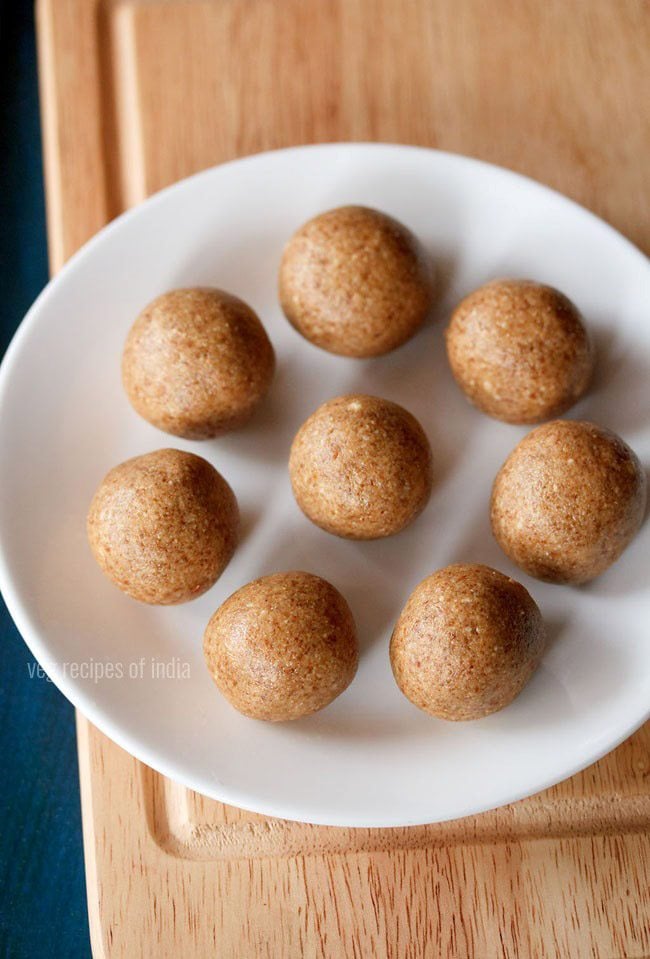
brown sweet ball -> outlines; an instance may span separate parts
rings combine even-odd
[[[248,717],[276,722],[297,719],[324,708],[346,689],[354,677],[358,663],[358,650],[355,624],[347,602],[330,583],[310,573],[295,571],[265,576],[244,586],[227,599],[211,618],[204,635],[204,652],[208,668],[218,688],[234,707]]]
[[[211,438],[242,426],[250,417],[268,391],[273,376],[275,361],[273,349],[262,324],[252,309],[239,299],[221,290],[208,288],[177,289],[159,296],[140,313],[128,335],[122,358],[122,379],[128,397],[135,410],[150,423],[168,433],[190,439]]]
[[[482,718],[509,705],[525,686],[540,661],[545,645],[545,630],[539,608],[521,584],[486,566],[475,564],[456,564],[437,571],[422,582],[411,595],[399,618],[390,642],[390,659],[396,682],[406,697],[421,709],[439,718],[449,720],[470,720]]]
[[[236,498],[226,481],[209,463],[199,456],[172,449],[164,449],[130,459],[111,470],[100,485],[91,504],[87,520],[88,539],[95,558],[106,576],[125,593],[145,603],[168,605],[191,600],[207,590],[217,579],[232,557],[238,538],[239,516]]]
[[[309,341],[332,353],[355,357],[371,357],[387,353],[407,341],[422,324],[432,304],[433,288],[431,268],[417,240],[405,226],[379,211],[359,206],[346,206],[324,213],[309,221],[296,232],[284,249],[279,278],[279,295],[282,309],[293,326]]]
[[[290,478],[297,503],[308,518],[322,529],[339,536],[354,539],[375,539],[397,533],[414,520],[424,508],[429,498],[432,484],[432,456],[428,440],[418,421],[402,407],[385,399],[364,395],[347,395],[330,400],[317,409],[302,426],[293,441],[289,463]]]
[[[616,561],[641,526],[646,505],[646,476],[636,455],[615,433],[591,423],[557,420],[539,427],[528,434],[511,453],[495,479],[491,501],[491,522],[494,536],[511,559],[532,576],[551,582],[579,584],[595,578]]]
[[[536,423],[564,413],[583,395],[590,381],[594,363],[593,345],[578,310],[569,299],[556,289],[527,280],[499,280],[486,284],[469,295],[455,309],[446,333],[447,353],[454,377],[471,402],[486,414],[509,423]]]

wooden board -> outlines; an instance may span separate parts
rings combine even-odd
[[[51,264],[54,270],[111,216],[179,177],[238,155],[295,143],[347,139],[418,143],[476,155],[534,176],[586,204],[650,252],[650,122],[650,7],[641,0],[407,0],[39,0],[38,25]],[[384,957],[634,959],[650,955],[650,726],[646,726],[608,758],[556,788],[504,809],[453,823],[399,830],[326,829],[267,819],[212,802],[172,783],[132,759],[79,716],[78,733],[91,932],[95,957],[262,959]]]

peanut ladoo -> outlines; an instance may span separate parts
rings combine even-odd
[[[251,308],[241,300],[221,290],[209,288],[177,289],[159,296],[139,314],[128,335],[122,358],[122,375],[124,388],[133,407],[144,419],[163,431],[189,439],[205,439],[215,437],[244,425],[262,401],[270,387],[275,365],[274,351],[262,324]]]
[[[172,449],[164,449],[130,459],[112,469],[101,483],[92,501],[87,520],[87,535],[94,556],[105,575],[124,592],[136,599],[151,604],[177,604],[193,599],[213,585],[233,555],[238,540],[239,516],[236,498],[226,481],[207,461],[196,455]]]
[[[424,580],[410,596],[399,618],[390,642],[390,659],[396,682],[406,697],[421,709],[439,718],[449,720],[470,720],[482,718],[507,706],[522,690],[538,665],[545,646],[545,631],[539,608],[521,584],[486,566],[473,564],[455,564],[438,571]]]
[[[594,355],[592,343],[578,310],[570,300],[556,289],[527,280],[498,280],[484,285],[465,298],[455,309],[446,333],[447,353],[454,377],[471,402],[487,415],[511,423],[537,423],[559,415],[569,409],[586,391],[593,371]]]
[[[221,692],[238,711],[249,717],[275,722],[298,719],[324,708],[346,689],[354,677],[358,662],[356,627],[347,602],[330,583],[310,573],[295,571],[266,576],[247,584],[227,599],[211,618],[204,635],[204,654],[209,671]]]
[[[300,428],[292,444],[289,463],[290,478],[297,503],[308,518],[322,529],[339,536],[354,539],[373,539],[396,534],[416,518],[428,502],[432,485],[432,455],[427,437],[416,419],[402,407],[385,399],[359,394],[354,394],[330,400],[317,409]]]
[[[433,285],[431,268],[418,241],[405,226],[379,211],[360,206],[346,206],[326,212],[309,221],[297,231],[286,246],[280,267],[279,294],[282,309],[291,323],[307,340],[332,353],[355,357],[372,357],[392,351],[411,337],[425,320],[433,299]]]
[[[558,420],[536,428],[515,447],[496,477],[491,496],[491,522],[494,536],[506,554],[520,567],[534,577],[552,582],[579,584],[597,577],[618,559],[641,525],[646,506],[646,476],[637,457],[622,439],[612,432],[589,422]]]

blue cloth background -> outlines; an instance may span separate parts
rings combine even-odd
[[[85,895],[76,750],[73,709],[50,682],[29,676],[28,666],[33,660],[2,603],[0,607],[0,825],[0,958],[5,959],[85,958],[90,955]],[[0,214],[0,352],[4,352],[23,314],[48,280],[33,12],[31,0],[9,0],[0,3]]]

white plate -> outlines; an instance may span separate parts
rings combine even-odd
[[[517,571],[491,539],[487,499],[496,469],[526,430],[492,421],[469,406],[452,380],[444,355],[442,331],[449,306],[477,285],[495,276],[530,276],[561,288],[579,305],[596,335],[600,366],[594,390],[569,415],[591,419],[621,433],[647,464],[650,457],[648,386],[650,379],[650,266],[640,252],[604,223],[558,194],[519,176],[470,159],[421,149],[380,145],[328,145],[275,152],[221,166],[179,183],[112,223],[76,255],[32,307],[5,357],[0,380],[0,581],[9,609],[33,653],[66,696],[115,741],[151,766],[205,794],[270,815],[332,825],[393,826],[456,818],[513,801],[569,776],[610,750],[646,719],[650,702],[650,586],[648,572],[650,529],[645,527],[619,562],[592,585],[580,590],[542,584]],[[365,361],[335,357],[308,344],[288,325],[276,302],[276,275],[283,242],[311,215],[346,202],[375,206],[402,220],[418,234],[439,264],[444,289],[438,317],[404,347],[386,357]],[[433,720],[410,705],[398,691],[389,668],[387,639],[407,595],[426,574],[456,560],[485,562],[521,580],[539,603],[551,631],[551,645],[541,668],[515,704],[483,721],[456,724]],[[171,445],[198,452],[223,472],[238,494],[245,525],[244,541],[219,583],[198,601],[175,608],[148,608],[120,594],[100,573],[85,542],[85,514],[95,488],[109,467],[133,455]],[[163,290],[196,284],[221,286],[250,302],[266,325],[279,357],[278,371],[267,406],[245,430],[214,442],[178,442],[145,423],[131,409],[120,386],[120,355],[127,329],[142,306]],[[356,681],[332,706],[312,717],[292,724],[268,725],[241,717],[221,698],[202,663],[201,638],[208,617],[233,590],[261,574],[293,568],[308,569],[332,581],[348,599],[358,623],[363,652]],[[433,444],[437,483],[428,508],[411,528],[390,540],[365,543],[346,542],[320,531],[303,517],[292,498],[285,464],[291,439],[302,420],[325,399],[351,390],[374,393],[402,403],[420,419]],[[151,659],[176,665],[177,678],[153,678]],[[98,680],[98,665],[122,666],[124,677]]]

